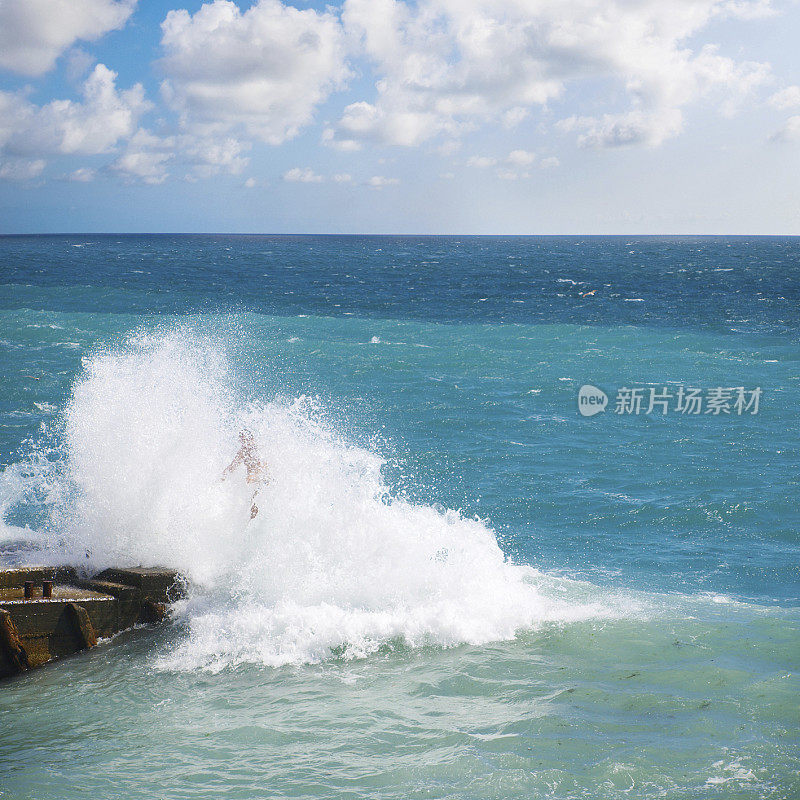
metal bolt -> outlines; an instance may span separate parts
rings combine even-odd
[[[52,598],[53,580],[43,580],[42,585],[43,598],[48,599]]]
[[[29,580],[24,582],[24,599],[31,599],[33,596],[33,592],[34,582]]]

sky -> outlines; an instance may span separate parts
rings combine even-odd
[[[121,0],[0,0],[0,233],[149,232],[513,234],[800,234],[800,0],[345,0],[339,3]]]

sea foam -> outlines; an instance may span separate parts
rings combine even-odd
[[[448,646],[513,638],[517,632],[544,624],[621,615],[620,604],[591,586],[542,574],[529,566],[512,564],[504,555],[491,528],[454,510],[410,502],[391,493],[382,476],[382,458],[350,442],[328,423],[317,403],[307,397],[244,400],[237,394],[224,346],[183,331],[131,336],[124,345],[88,356],[62,417],[62,490],[50,516],[50,557],[96,570],[109,565],[167,566],[180,571],[189,580],[189,595],[174,605],[173,616],[189,630],[183,645],[159,662],[166,669],[220,669],[240,663],[273,665],[366,655],[386,646]],[[270,477],[257,496],[258,515],[250,519],[252,491],[241,469],[221,480],[238,447],[238,432],[250,429]]]

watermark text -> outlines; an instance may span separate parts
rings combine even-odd
[[[737,416],[758,414],[763,391],[761,387],[750,389],[743,386],[733,387],[716,387],[704,389],[684,386],[670,387],[619,387],[612,403],[604,391],[590,384],[581,385],[578,395],[578,409],[581,415],[589,417],[605,411],[608,406],[612,413],[620,415],[658,414],[665,415],[669,413],[691,416],[706,415],[719,416],[724,415]]]

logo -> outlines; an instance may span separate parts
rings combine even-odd
[[[759,414],[763,389],[758,386],[751,390],[744,387],[715,387],[704,389],[679,385],[675,386],[656,386],[622,387],[617,390],[611,412],[618,415],[665,415],[670,412],[686,416],[701,416],[710,415],[724,418],[729,417]],[[609,400],[605,392],[589,383],[580,387],[578,395],[578,410],[583,417],[591,417],[606,410]]]
[[[608,396],[600,389],[592,385],[587,384],[580,387],[578,395],[578,409],[581,415],[585,417],[590,417],[604,411],[608,403]]]

